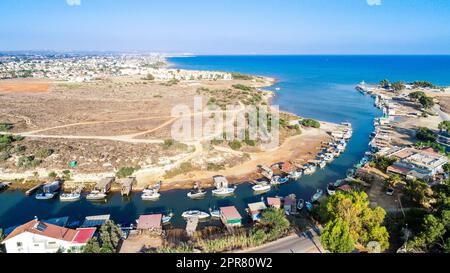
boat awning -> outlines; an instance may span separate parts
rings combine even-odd
[[[251,213],[260,213],[262,211],[267,209],[267,206],[262,202],[258,202],[256,203],[252,203],[248,204],[249,209]]]
[[[86,217],[82,225],[81,224],[81,228],[98,227],[103,225],[104,224],[110,219],[110,215],[99,215],[97,216],[90,216]]]

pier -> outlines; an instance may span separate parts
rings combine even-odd
[[[121,189],[121,195],[124,196],[129,196],[132,191],[132,188],[135,183],[136,185],[136,178],[130,178],[124,179],[121,184],[122,184]]]
[[[43,187],[44,183],[42,183],[33,187],[27,191],[25,193],[26,196],[30,196],[31,195]]]

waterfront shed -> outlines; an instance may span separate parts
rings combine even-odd
[[[248,211],[253,221],[259,221],[262,215],[262,212],[267,209],[267,206],[262,202],[258,202],[256,203],[252,203],[248,204]]]
[[[215,187],[219,189],[222,188],[227,188],[228,186],[228,180],[223,176],[214,176],[213,178],[215,186],[217,186]]]
[[[121,195],[124,196],[129,196],[132,190],[133,185],[136,184],[136,178],[132,177],[128,177],[130,178],[123,179],[121,185]]]
[[[141,215],[138,220],[137,230],[141,233],[161,234],[162,230],[162,214],[156,214],[152,215]]]
[[[108,178],[104,178],[95,184],[95,190],[97,190],[103,193],[108,193],[111,188],[112,185],[115,180],[115,177],[106,177]]]
[[[281,199],[279,198],[268,197],[267,200],[267,202],[268,206],[273,208],[280,209],[281,207]]]
[[[297,211],[296,207],[297,205],[296,198],[292,197],[294,196],[289,196],[284,199],[284,209],[287,214],[294,213]]]
[[[230,227],[240,227],[242,224],[242,217],[234,206],[230,206],[228,207],[224,207],[220,208],[220,216],[222,221],[225,226]]]

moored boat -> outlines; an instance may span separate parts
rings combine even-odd
[[[107,196],[107,194],[99,191],[97,190],[92,190],[86,197],[86,199],[90,201],[98,201],[105,200]]]
[[[190,218],[206,219],[210,217],[210,214],[197,210],[189,210],[191,211],[186,211],[182,213],[182,217],[187,219]]]
[[[141,196],[141,199],[145,201],[154,201],[159,199],[161,195],[158,191],[154,190],[150,191],[151,190],[147,190],[143,192]]]
[[[173,214],[171,213],[168,215],[163,215],[162,219],[162,223],[163,225],[167,225],[170,224],[171,220],[173,216]]]
[[[265,184],[258,184],[252,187],[253,191],[257,193],[262,193],[267,192],[271,190],[271,185],[267,183]]]
[[[330,183],[329,185],[328,183],[327,190],[328,195],[330,195],[330,196],[335,194],[337,189],[337,187],[333,184],[335,183]]]
[[[305,206],[308,211],[311,212],[312,211],[314,207],[312,203],[310,202],[305,202]]]
[[[218,210],[212,210],[210,213],[211,217],[214,218],[220,218],[220,211]]]
[[[317,201],[321,198],[323,194],[323,190],[322,189],[318,189],[314,195],[312,196],[311,201],[312,203],[313,201],[313,203]]]
[[[217,196],[226,196],[233,195],[235,193],[236,187],[232,188],[222,188],[213,190],[212,193]]]
[[[35,198],[38,200],[49,200],[54,198],[56,194],[56,193],[53,192],[49,193],[45,193],[44,192],[36,194]]]
[[[81,194],[80,193],[72,192],[70,193],[64,193],[60,195],[60,201],[63,202],[71,202],[80,200],[81,196]]]
[[[303,209],[305,205],[305,200],[301,199],[298,201],[297,208],[299,211],[303,210]]]
[[[187,196],[192,199],[200,199],[205,197],[207,193],[208,192],[204,190],[200,187],[199,183],[196,183],[194,187],[191,191],[187,193]]]

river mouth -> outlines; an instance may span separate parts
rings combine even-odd
[[[369,82],[377,82],[381,79],[388,77],[405,81],[421,79],[427,79],[438,84],[445,85],[445,73],[436,62],[446,62],[450,68],[450,58],[439,59],[433,58],[426,59],[427,67],[423,67],[424,57],[409,57],[408,67],[400,64],[405,57],[331,56],[203,56],[191,58],[171,58],[170,62],[178,68],[204,70],[234,71],[277,78],[277,84],[266,89],[276,92],[273,104],[280,105],[280,109],[298,115],[336,123],[349,122],[353,124],[353,135],[344,154],[323,169],[310,176],[304,176],[299,180],[272,189],[268,192],[260,195],[254,195],[251,184],[245,183],[238,186],[235,195],[224,198],[213,197],[209,189],[205,199],[193,200],[187,197],[188,190],[171,190],[162,192],[160,199],[156,201],[142,201],[139,192],[132,193],[130,197],[121,198],[120,193],[111,193],[106,202],[97,203],[88,201],[84,198],[76,202],[61,203],[57,198],[47,201],[39,201],[32,197],[26,197],[22,191],[4,191],[0,193],[0,226],[4,228],[21,224],[32,219],[35,215],[41,219],[69,216],[71,220],[78,220],[90,215],[111,214],[111,218],[119,223],[132,223],[142,214],[173,212],[175,216],[172,221],[172,228],[184,228],[187,224],[181,217],[182,212],[192,209],[198,209],[206,212],[210,209],[216,209],[223,206],[235,205],[242,215],[246,215],[245,209],[248,203],[257,202],[262,198],[295,194],[299,198],[309,200],[318,188],[325,189],[328,184],[346,176],[346,171],[362,158],[368,147],[369,137],[373,129],[373,119],[383,114],[373,106],[373,99],[354,90],[354,86],[362,80]],[[201,225],[216,225],[218,221],[211,221]]]

